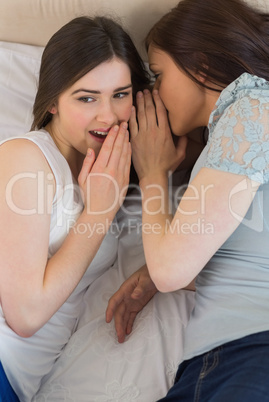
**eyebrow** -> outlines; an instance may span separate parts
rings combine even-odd
[[[94,90],[81,88],[76,90],[71,94],[73,95],[80,92],[84,92],[94,94],[101,94],[101,91]],[[123,87],[116,88],[113,92],[114,93],[122,91],[128,89],[132,87],[132,84],[129,84]]]

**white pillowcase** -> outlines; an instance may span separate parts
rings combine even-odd
[[[21,135],[29,131],[33,120],[32,113],[32,108],[37,88],[37,84],[41,57],[44,48],[42,47],[6,42],[0,42],[0,131],[0,140],[13,136]]]

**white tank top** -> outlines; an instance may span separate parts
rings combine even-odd
[[[74,330],[82,307],[82,298],[85,290],[91,283],[114,263],[117,255],[118,236],[113,225],[113,230],[108,232],[97,254],[75,290],[65,303],[43,327],[29,339],[20,337],[6,324],[2,309],[0,304],[0,360],[11,385],[18,396],[21,402],[29,402],[36,393],[39,388],[42,377],[47,374]],[[68,164],[56,146],[50,135],[44,130],[39,130],[20,137],[10,138],[1,142],[0,146],[3,142],[21,138],[30,140],[38,146],[45,156],[55,177],[56,185],[56,192],[53,203],[53,209],[51,219],[49,250],[48,257],[52,256],[60,247],[70,228],[76,220],[82,209],[82,202],[78,186],[75,182]]]

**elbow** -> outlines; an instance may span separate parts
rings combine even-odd
[[[12,312],[4,312],[5,319],[8,326],[19,336],[23,338],[28,338],[32,336],[42,327],[43,323],[41,323],[40,318],[41,315],[37,312],[33,312],[33,310],[29,311],[28,309],[24,311],[20,309],[15,309],[16,313]]]
[[[159,280],[160,279],[153,281],[158,291],[162,293],[167,293],[175,291],[180,289],[182,287],[176,286],[173,284],[168,283],[170,282]]]
[[[22,338],[28,338],[32,337],[35,333],[34,331],[30,331],[29,329],[23,328],[17,328],[19,329],[15,328],[15,329],[11,327],[11,328],[16,334]]]
[[[159,264],[157,265],[155,260],[155,264],[152,265],[152,270],[148,264],[149,272],[152,280],[159,292],[164,293],[174,292],[177,290],[186,288],[189,285],[193,278],[190,278],[189,275],[184,275],[184,273],[180,271],[178,265],[175,267]]]
[[[179,290],[180,289],[184,288],[188,285],[190,281],[185,281],[184,278],[175,277],[173,274],[171,274],[165,270],[158,270],[160,271],[156,271],[151,274],[151,278],[156,287],[159,292],[163,293],[167,293]]]
[[[164,279],[162,275],[160,275],[155,272],[151,276],[152,280],[156,287],[159,292],[163,293],[167,293],[173,291],[172,289],[171,291],[171,285],[169,280],[167,279],[169,278]]]
[[[4,318],[7,324],[11,329],[15,333],[19,336],[23,338],[28,338],[32,336],[44,325],[46,317],[44,314],[44,301],[37,297],[29,299],[25,298],[22,296],[17,298],[12,295],[8,297],[2,297],[1,301],[1,305],[3,313]]]
[[[38,331],[39,327],[38,327],[32,323],[29,322],[29,320],[20,320],[15,323],[11,320],[6,319],[6,321],[9,327],[19,336],[23,338],[29,338],[35,334]]]

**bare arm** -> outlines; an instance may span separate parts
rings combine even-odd
[[[174,167],[173,155],[180,154],[180,149],[176,150],[169,142],[169,133],[167,129],[166,113],[158,94],[154,95],[158,120],[158,126],[156,122],[155,111],[150,94],[146,94],[143,98],[138,99],[138,113],[139,129],[133,112],[130,124],[135,165],[139,177],[142,194],[143,228],[143,240],[147,265],[152,279],[158,289],[164,292],[172,291],[186,286],[193,280],[223,243],[235,230],[245,215],[258,188],[259,184],[243,176],[207,168],[202,168],[193,181],[188,187],[179,205],[175,216],[171,215],[168,202],[168,185],[167,172]],[[200,220],[206,223],[209,229],[204,233],[191,230]],[[235,191],[241,183],[245,183],[245,188],[241,191]]]
[[[30,336],[38,330],[59,308],[69,296],[77,285],[96,253],[103,239],[104,234],[96,233],[89,239],[87,234],[78,234],[73,229],[69,232],[63,244],[58,251],[51,259],[47,261],[50,224],[51,199],[45,200],[44,213],[21,214],[7,202],[7,190],[13,177],[21,173],[28,172],[35,174],[42,171],[46,175],[51,172],[45,159],[35,145],[27,141],[17,140],[4,144],[0,149],[1,168],[0,173],[0,214],[1,220],[0,239],[1,243],[0,254],[1,261],[0,274],[0,295],[2,307],[6,320],[13,330],[22,336]],[[87,188],[90,180],[93,187],[98,189],[91,198],[91,211],[104,210],[114,202],[115,190],[113,181],[99,175],[91,176],[91,173],[104,173],[111,176],[118,184],[120,191],[127,186],[129,177],[130,159],[130,148],[125,129],[121,128],[118,133],[112,129],[105,142],[95,163],[93,153],[86,156],[79,178],[79,183],[85,197],[85,207],[76,224],[94,225],[97,221],[105,224],[107,220],[111,222],[120,204],[120,199],[109,213],[97,214],[87,211]],[[13,187],[12,198],[13,205],[18,206],[21,210],[32,211],[37,207],[39,194],[36,187],[36,182],[28,177],[20,179]],[[20,146],[16,145],[16,141],[21,141]]]

